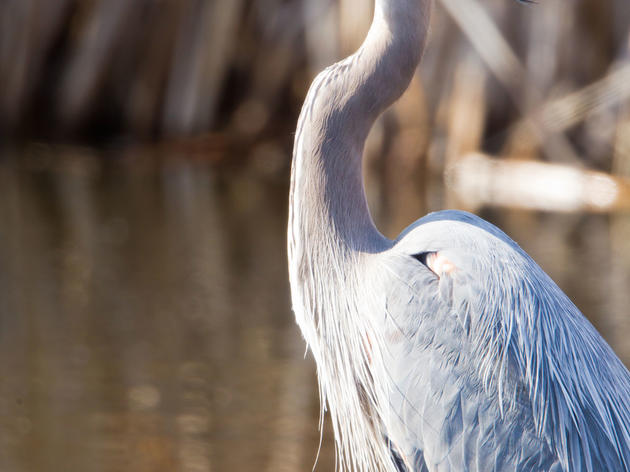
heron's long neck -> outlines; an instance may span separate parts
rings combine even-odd
[[[408,86],[422,54],[430,10],[430,0],[376,0],[374,20],[367,37],[360,49],[353,55],[323,71],[315,80],[310,89],[299,119],[295,142],[291,183],[289,234],[290,256],[299,256],[294,252],[303,252],[304,248],[299,248],[303,243],[324,246],[340,245],[352,251],[370,251],[380,249],[387,242],[374,227],[367,205],[363,185],[361,164],[364,143],[370,128],[380,113],[397,99]]]
[[[431,0],[376,0],[375,18],[365,42],[355,54],[327,69],[318,76],[311,87],[301,113],[296,134],[292,169],[288,237],[289,267],[293,305],[297,322],[317,361],[321,400],[328,404],[339,453],[339,462],[345,470],[394,470],[389,446],[383,439],[387,434],[383,426],[388,414],[387,387],[376,386],[371,379],[386,379],[378,347],[378,336],[372,336],[370,312],[361,308],[369,304],[370,293],[356,291],[358,253],[383,251],[391,244],[375,228],[369,213],[364,192],[361,165],[364,143],[369,130],[377,116],[400,96],[407,87],[419,62],[424,43]]]

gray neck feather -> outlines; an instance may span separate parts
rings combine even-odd
[[[340,468],[364,471],[395,471],[388,447],[383,439],[389,411],[388,385],[374,385],[373,378],[387,378],[380,351],[381,342],[368,308],[362,308],[369,289],[362,280],[369,255],[387,249],[392,244],[378,232],[371,219],[364,192],[361,166],[364,143],[371,126],[381,112],[399,98],[409,84],[422,54],[432,0],[376,0],[374,20],[365,42],[356,53],[320,73],[311,86],[301,113],[296,133],[291,180],[288,237],[289,272],[293,305],[297,321],[317,363],[323,414],[325,401],[328,405],[337,444]]]
[[[320,73],[309,90],[299,121],[295,141],[291,188],[290,224],[294,240],[309,239],[322,242],[333,237],[335,242],[355,251],[370,251],[380,249],[385,241],[375,228],[368,210],[363,186],[361,164],[365,140],[372,125],[380,113],[398,99],[407,87],[419,62],[424,45],[431,3],[424,0],[381,0],[376,2],[374,20],[364,43],[356,53]]]

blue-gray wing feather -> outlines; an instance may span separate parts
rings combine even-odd
[[[386,355],[393,387],[391,402],[394,412],[390,436],[405,463],[414,470],[543,471],[576,470],[630,470],[630,374],[591,325],[540,268],[504,233],[481,219],[462,212],[440,212],[421,220],[404,233],[391,251],[383,256],[383,278],[386,288],[383,323]],[[457,271],[451,276],[438,277],[412,256],[420,251],[441,251],[454,261]]]

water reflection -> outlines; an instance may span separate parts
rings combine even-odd
[[[310,470],[318,444],[316,388],[312,363],[303,359],[304,347],[289,310],[285,252],[285,187],[246,176],[224,176],[199,163],[173,162],[160,166],[116,164],[59,155],[60,165],[49,166],[44,156],[35,156],[25,164],[3,163],[0,174],[3,196],[0,202],[0,351],[3,372],[0,378],[0,471],[139,471]],[[326,471],[330,453],[321,460]]]
[[[0,166],[0,331],[0,471],[300,471],[311,469],[318,445],[316,384],[311,359],[303,359],[304,347],[289,309],[285,254],[286,182],[240,172],[227,175],[201,163],[172,159],[158,166],[141,162],[111,162],[83,155],[79,158],[30,150],[28,156],[7,156]],[[630,303],[630,256],[627,216],[542,215],[493,211],[483,215],[498,223],[531,253],[587,314],[597,314],[595,324],[627,363],[630,358],[628,307]],[[388,190],[375,214],[388,215],[387,221],[400,221],[406,208],[388,208],[388,202],[403,202],[405,196],[391,194],[401,188]],[[318,470],[334,470],[330,434],[325,437]],[[433,185],[428,201],[443,202],[445,189]],[[384,228],[390,236],[401,228]]]

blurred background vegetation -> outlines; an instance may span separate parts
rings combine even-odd
[[[286,197],[294,126],[308,86],[317,71],[356,49],[372,18],[371,0],[5,0],[0,7],[0,397],[0,470],[5,471],[299,471],[311,469],[318,445],[316,386],[312,363],[291,317],[285,268]],[[425,212],[453,206],[475,211],[503,228],[526,249],[582,309],[626,363],[630,363],[630,185],[630,7],[627,0],[544,0],[527,6],[510,0],[437,0],[427,53],[407,94],[377,122],[366,146],[366,183],[373,215],[385,235],[392,236]],[[325,433],[319,470],[332,470],[334,459],[329,435]]]

